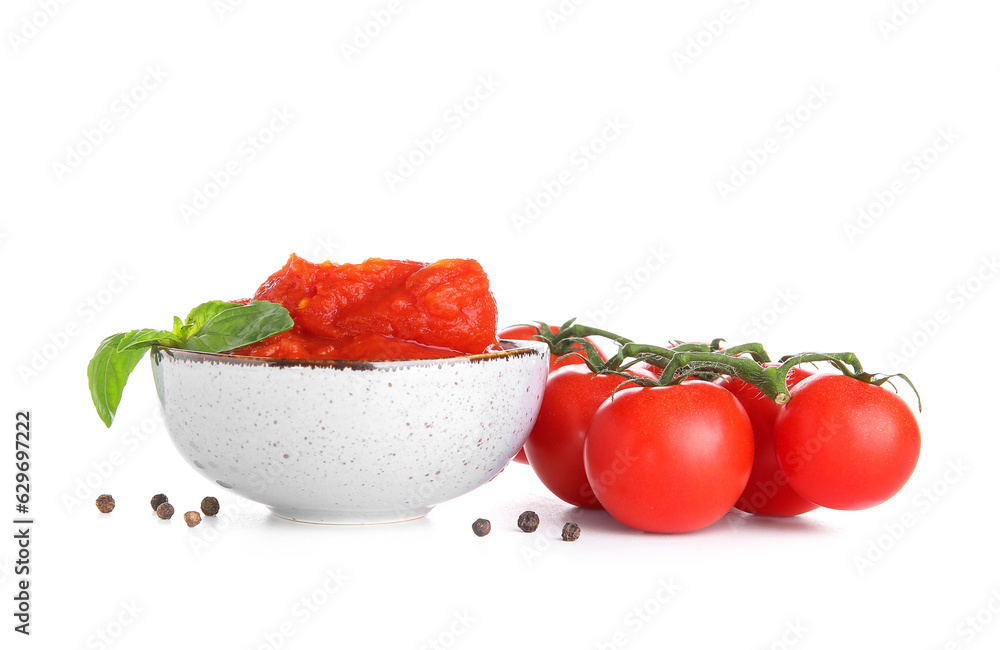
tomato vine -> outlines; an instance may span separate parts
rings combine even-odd
[[[711,380],[723,376],[733,376],[753,385],[776,404],[784,404],[789,401],[788,374],[795,366],[808,363],[828,362],[844,375],[869,384],[880,386],[897,377],[907,383],[917,396],[918,408],[922,410],[919,393],[911,380],[903,373],[886,374],[866,372],[858,357],[852,352],[823,353],[809,352],[781,357],[778,365],[770,365],[770,356],[760,343],[746,343],[722,348],[724,339],[718,338],[707,344],[673,341],[669,347],[639,343],[610,331],[581,324],[571,319],[553,331],[548,324],[540,321],[532,325],[538,331],[534,338],[547,342],[554,357],[561,358],[579,356],[594,373],[619,375],[630,385],[651,386],[675,385],[691,377]],[[662,373],[659,379],[636,377],[625,372],[641,361],[661,369]],[[605,360],[593,342],[584,337],[603,337],[617,344],[617,352]]]

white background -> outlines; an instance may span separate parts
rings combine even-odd
[[[1000,566],[996,553],[997,436],[995,367],[990,340],[997,327],[997,171],[1000,53],[996,32],[1000,6],[987,1],[803,3],[789,0],[680,3],[591,1],[556,22],[557,2],[403,2],[384,28],[370,21],[388,2],[98,3],[6,0],[0,13],[0,266],[6,358],[0,415],[12,439],[15,409],[31,408],[34,415],[32,637],[21,637],[6,613],[3,647],[102,647],[99,631],[117,648],[507,647],[946,648],[994,648],[1000,638]],[[104,335],[139,327],[162,327],[200,301],[247,296],[294,251],[311,259],[476,257],[488,271],[504,324],[578,315],[642,340],[761,340],[775,356],[809,349],[856,351],[870,370],[906,371],[922,390],[924,450],[915,475],[897,498],[864,513],[818,511],[793,520],[754,519],[732,513],[707,531],[677,536],[643,534],[560,503],[522,466],[509,466],[495,481],[411,524],[354,528],[295,525],[223,493],[184,464],[155,418],[158,406],[145,361],[131,379],[115,427],[105,431],[86,393],[85,364]],[[223,499],[224,515],[195,529],[154,520],[147,499],[163,490],[182,513],[210,493]],[[436,128],[442,140],[401,184],[385,179]],[[3,612],[13,611],[13,530],[0,548]],[[515,530],[516,515],[529,507],[544,521],[534,536]],[[555,541],[561,524],[574,519],[584,532],[575,544]],[[211,177],[233,161],[241,171],[217,194]],[[101,491],[116,495],[118,508],[101,517],[91,503]],[[292,116],[279,134],[260,133],[276,109]],[[477,516],[492,519],[493,533],[479,540],[469,528]],[[197,215],[181,216],[200,190],[214,196]],[[909,513],[915,522],[894,540],[885,533]],[[527,223],[516,221],[531,200],[545,205]],[[734,165],[749,173],[733,192],[720,185],[734,181]],[[250,161],[247,137],[270,140]],[[463,118],[452,108],[480,90]],[[0,484],[12,489],[11,461]]]

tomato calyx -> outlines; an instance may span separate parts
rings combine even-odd
[[[534,338],[547,342],[552,354],[560,359],[571,356],[580,357],[592,371],[598,374],[617,374],[625,380],[619,388],[627,384],[647,387],[675,385],[692,378],[710,381],[725,376],[733,376],[753,385],[764,395],[779,405],[787,404],[791,396],[788,385],[788,374],[796,366],[807,363],[828,362],[844,375],[879,387],[887,382],[896,377],[906,382],[917,396],[918,409],[922,409],[919,393],[910,379],[902,373],[888,374],[866,372],[858,358],[853,352],[825,353],[810,352],[782,357],[777,365],[771,364],[769,355],[760,343],[748,343],[722,348],[723,339],[718,338],[707,344],[675,341],[668,347],[637,343],[632,340],[609,331],[581,324],[571,318],[554,332],[543,322],[537,322],[538,335]],[[584,337],[605,337],[618,345],[618,352],[605,360],[593,343]],[[646,363],[662,370],[659,380],[628,374],[628,370],[638,363]]]
[[[918,411],[922,412],[922,401],[918,390],[910,378],[905,373],[894,373],[890,374],[878,373],[871,373],[864,371],[858,358],[852,353],[831,354],[811,353],[796,355],[788,355],[779,359],[783,367],[788,366],[789,370],[793,367],[806,363],[818,361],[829,361],[839,368],[843,374],[863,382],[877,386],[881,386],[887,383],[898,393],[898,388],[890,381],[894,378],[902,379],[913,391],[918,400]]]

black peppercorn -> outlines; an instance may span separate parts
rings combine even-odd
[[[215,516],[220,510],[220,506],[218,500],[214,497],[209,496],[203,499],[201,503],[201,511],[207,516]]]
[[[525,532],[533,532],[537,530],[539,523],[539,517],[534,511],[525,511],[518,518],[517,524],[520,529]]]
[[[154,511],[158,509],[161,504],[168,502],[168,497],[164,494],[160,493],[153,496],[150,502],[151,506]]]
[[[156,513],[159,518],[164,520],[168,520],[172,517],[174,513],[174,509],[172,505],[168,502],[164,502],[159,505],[156,510]]]
[[[115,508],[115,500],[110,494],[101,494],[96,500],[96,506],[101,513],[109,513]]]
[[[473,532],[478,536],[482,537],[490,533],[491,527],[489,520],[484,519],[480,518],[475,521],[472,525]]]
[[[193,527],[198,525],[201,521],[201,517],[199,513],[195,511],[189,511],[184,514],[184,520],[188,527]]]
[[[581,530],[578,524],[574,523],[566,523],[562,530],[562,541],[576,541],[580,536]]]

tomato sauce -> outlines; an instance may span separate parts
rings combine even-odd
[[[485,272],[476,260],[450,259],[430,263],[372,258],[358,264],[311,263],[293,254],[284,267],[270,276],[250,299],[272,301],[287,308],[296,324],[292,329],[236,351],[232,354],[265,357],[322,359],[371,360],[435,358],[487,352],[497,347],[497,308]]]

